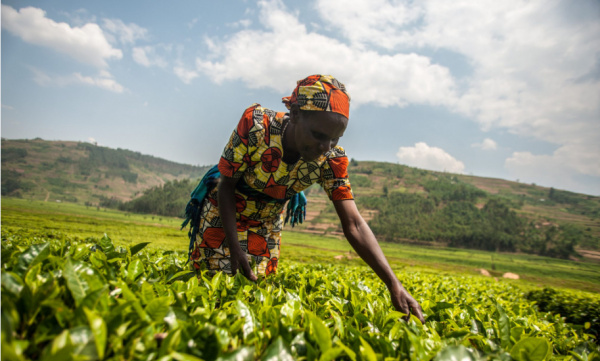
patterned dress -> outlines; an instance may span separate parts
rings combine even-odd
[[[279,257],[284,205],[293,195],[316,183],[321,185],[331,200],[344,200],[353,198],[347,171],[348,160],[343,149],[337,146],[316,160],[308,162],[301,158],[295,164],[288,164],[283,161],[282,128],[285,113],[273,111],[254,104],[245,111],[223,152],[218,167],[221,174],[238,180],[235,194],[236,205],[237,232],[241,248],[246,254],[256,275],[267,275],[276,272]],[[194,268],[206,267],[210,272],[219,271],[231,273],[231,267],[229,259],[229,248],[224,244],[225,235],[220,218],[217,199],[217,188],[213,188],[202,202],[198,233],[196,235],[190,259]]]

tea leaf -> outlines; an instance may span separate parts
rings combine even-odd
[[[50,254],[49,243],[33,244],[24,252],[19,256],[17,265],[16,270],[21,275],[25,273],[28,269],[36,264],[41,262],[47,258]]]
[[[94,340],[99,358],[102,359],[104,356],[104,352],[106,347],[107,337],[107,328],[105,323],[103,319],[97,314],[93,311],[86,308],[83,309],[87,317],[88,323],[94,337]]]
[[[278,336],[276,340],[266,349],[262,356],[261,361],[293,361],[294,359],[291,354],[288,346],[286,345],[281,336]]]
[[[132,256],[136,254],[146,247],[147,245],[151,243],[152,242],[141,242],[143,243],[139,243],[132,247],[130,247],[130,251],[131,255]]]
[[[549,359],[552,352],[552,346],[546,339],[533,337],[526,337],[528,338],[523,338],[512,347],[510,353],[513,358],[518,361],[541,361]]]

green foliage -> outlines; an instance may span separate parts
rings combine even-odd
[[[20,174],[15,171],[2,169],[1,172],[1,195],[4,196],[9,194],[15,191],[20,189],[22,184],[20,178]]]
[[[2,196],[14,194],[20,191],[26,192],[33,188],[33,184],[29,182],[22,180],[22,175],[18,172],[10,170],[5,170],[4,167],[1,171],[1,194]]]
[[[168,180],[186,178],[196,179],[204,173],[207,167],[203,167],[181,164],[123,149],[112,149],[87,143],[37,140],[2,140],[2,184],[5,195],[42,200],[55,200],[97,204],[98,197],[125,199],[130,199],[144,190]]]
[[[582,195],[567,191],[559,190],[552,188],[549,189],[548,196],[549,200],[563,205],[567,205],[568,209],[571,213],[585,215],[594,218],[600,217],[600,208],[597,203],[598,197],[594,197],[588,196],[582,197]]]
[[[116,210],[67,203],[39,202],[21,199],[2,198],[2,233],[15,234],[29,238],[60,238],[66,235],[83,239],[107,232],[118,245],[131,246],[141,242],[151,242],[150,248],[187,249],[189,242],[186,236],[187,232],[180,230],[181,219],[173,217],[154,217],[141,214],[127,213]],[[495,276],[501,276],[505,271],[519,274],[523,280],[555,287],[563,287],[600,292],[600,264],[594,262],[563,260],[524,254],[494,253],[470,249],[427,247],[397,243],[381,242],[380,245],[394,269],[430,270],[437,272],[463,272],[472,273],[481,268],[489,269],[491,258],[496,268]],[[296,232],[286,225],[284,245],[286,259],[310,263],[316,262],[329,263],[338,255],[343,254],[349,255],[352,248],[345,239]],[[355,254],[351,260],[334,261],[339,264],[365,265]]]
[[[402,179],[405,175],[405,170],[407,167],[401,165],[389,163],[376,163],[372,168],[372,173],[379,173],[391,178],[395,178]],[[365,173],[370,174],[370,171],[366,171]]]
[[[452,177],[439,177],[436,179],[428,180],[423,183],[424,188],[428,191],[430,197],[434,198],[438,202],[443,201],[441,202],[462,201],[473,202],[480,198],[486,198],[487,193],[469,184],[461,182]]]
[[[1,156],[1,161],[2,163],[9,162],[23,162],[27,156],[28,154],[27,150],[22,148],[10,147],[6,147],[2,149]]]
[[[565,318],[566,322],[581,325],[591,334],[595,335],[597,340],[600,336],[600,297],[584,296],[580,294],[566,291],[560,291],[550,288],[543,288],[545,289],[529,291],[526,295],[527,299],[535,302],[539,310],[543,312],[551,312]]]
[[[402,320],[403,314],[393,310],[386,288],[368,268],[313,264],[309,265],[284,264],[276,275],[251,283],[241,276],[231,277],[221,274],[212,277],[203,271],[196,276],[187,270],[184,254],[167,251],[116,247],[108,237],[77,240],[68,237],[46,239],[4,234],[2,242],[2,356],[7,359],[74,360],[84,359],[99,360],[197,360],[260,359],[381,360],[385,359],[436,360],[520,359],[525,360],[565,359],[570,356],[580,359],[596,359],[599,351],[584,328],[566,324],[560,317],[536,312],[523,297],[523,290],[515,285],[478,278],[417,273],[400,274],[403,284],[421,303],[427,321],[423,325],[413,317],[407,322]]]
[[[154,187],[145,191],[143,195],[131,201],[118,205],[121,210],[139,213],[153,214],[177,217],[182,217],[186,206],[190,199],[190,195],[196,184],[188,179],[178,181],[178,180],[167,182],[162,186]],[[105,205],[111,204],[115,202],[107,203],[105,201]]]
[[[101,147],[87,143],[79,143],[77,148],[86,150],[88,154],[88,158],[86,161],[93,168],[97,168],[103,166],[120,169],[129,170],[130,166],[128,160],[123,152],[105,147]]]
[[[60,189],[81,188],[85,188],[85,186],[79,183],[77,183],[71,182],[63,178],[53,177],[48,177],[47,180],[48,184],[52,186],[56,187]]]
[[[105,197],[100,195],[99,200],[99,205],[100,207],[113,208],[117,209],[123,206],[123,202],[114,197],[110,198]]]
[[[375,218],[368,223],[376,235],[389,241],[396,241],[406,239],[430,242],[441,242],[453,247],[461,247],[496,251],[513,252],[518,251],[560,258],[566,258],[576,254],[575,247],[578,243],[589,242],[586,235],[577,226],[547,226],[541,227],[535,222],[527,222],[526,218],[518,215],[514,209],[517,205],[511,200],[496,196],[491,196],[475,187],[459,181],[452,177],[440,176],[423,182],[428,194],[389,192],[386,197],[362,197],[358,199],[360,205],[379,211]],[[477,206],[482,199],[486,201],[482,208]]]
[[[352,175],[351,180],[352,186],[365,187],[371,187],[372,185],[370,178],[360,175]]]
[[[137,180],[138,174],[130,171],[130,164],[126,155],[128,152],[121,150],[116,150],[104,147],[100,147],[87,143],[79,143],[78,148],[85,149],[88,153],[88,157],[81,159],[78,164],[80,173],[84,175],[90,175],[93,171],[103,167],[109,170],[105,173],[107,177],[121,177],[127,182],[136,184]]]
[[[576,194],[571,192],[559,190],[553,189],[555,188],[550,188],[548,195],[549,199],[558,203],[565,204],[569,203],[573,204],[577,204],[581,201],[580,197]]]

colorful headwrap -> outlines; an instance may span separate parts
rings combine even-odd
[[[285,97],[282,99],[288,109],[290,109],[292,104],[298,104],[301,110],[332,111],[343,115],[349,119],[349,111],[350,95],[347,93],[344,85],[332,76],[328,75],[312,75],[297,82],[297,86],[290,97]]]

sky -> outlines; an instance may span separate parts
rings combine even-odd
[[[398,163],[425,169],[504,179],[600,196],[600,2],[593,0],[563,1],[546,0],[410,1],[403,0],[213,1],[65,1],[3,0],[1,11],[1,134],[3,138],[85,141],[113,148],[128,149],[186,164],[203,165],[215,164],[244,110],[254,102],[277,111],[285,110],[280,98],[290,95],[298,80],[312,74],[331,74],[345,84],[352,98],[349,126],[340,142],[350,158]]]

